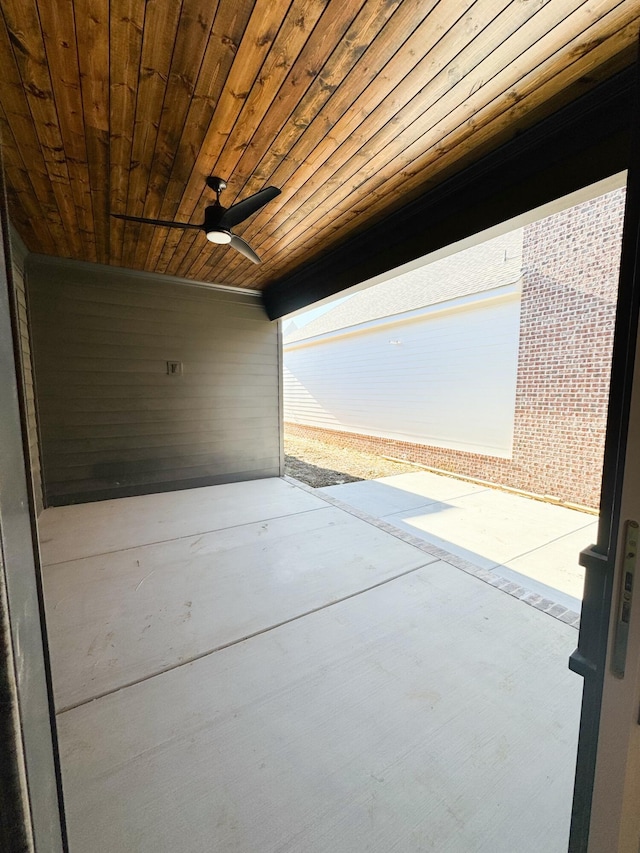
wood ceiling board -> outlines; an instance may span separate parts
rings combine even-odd
[[[464,124],[458,129],[458,139],[446,138],[449,148],[433,149],[426,161],[411,161],[406,155],[391,162],[387,170],[394,178],[402,193],[395,198],[383,182],[384,174],[374,172],[368,183],[356,185],[364,198],[364,205],[353,206],[354,193],[350,193],[348,187],[340,187],[333,196],[334,219],[324,226],[324,232],[319,234],[302,227],[294,249],[288,244],[288,235],[283,235],[281,243],[282,260],[275,258],[273,263],[280,273],[294,269],[306,261],[308,257],[340,238],[352,235],[358,227],[362,229],[365,215],[370,224],[409,200],[433,178],[434,166],[443,171],[447,166],[459,164],[463,153],[471,158],[477,150],[482,153],[501,137],[513,135],[510,118],[515,119],[520,127],[524,127],[523,115],[526,109],[534,109],[543,99],[548,91],[536,85],[535,75],[531,75],[532,94],[527,104],[515,103],[506,114],[500,115],[485,127]],[[553,79],[553,86],[560,82],[568,86],[589,70],[590,59],[587,57]],[[626,43],[634,47],[637,36],[635,24],[630,24],[620,33]],[[267,277],[270,270],[266,267],[258,273]],[[233,275],[229,274],[226,280],[234,284]],[[419,139],[416,146],[419,154],[421,144]],[[262,278],[256,278],[256,284],[262,283]],[[500,100],[500,105],[504,106],[504,100]],[[467,139],[472,136],[471,145]],[[342,233],[337,232],[342,225]],[[255,240],[259,250],[259,240]]]
[[[51,79],[58,115],[61,119],[60,126],[69,173],[73,198],[76,209],[84,251],[88,260],[97,261],[95,226],[97,222],[94,216],[89,172],[82,97],[76,40],[76,34],[73,3],[69,0],[63,0],[54,4],[44,4],[39,12],[47,58],[52,70]]]
[[[33,229],[36,238],[45,251],[51,253],[55,252],[55,243],[34,193],[29,171],[26,167],[16,144],[4,111],[0,104],[0,143],[2,147],[2,162],[8,181],[6,188],[9,206],[13,223],[17,229],[29,232]]]
[[[236,147],[233,168],[235,197],[227,193],[225,204],[230,204],[232,199],[247,196],[262,188],[267,181],[259,176],[251,183],[251,178],[256,175],[256,166],[280,143],[283,157],[295,139],[303,133],[310,120],[302,118],[298,109],[302,103],[308,111],[311,91],[316,95],[315,113],[319,107],[317,103],[318,92],[323,103],[331,96],[332,87],[322,79],[327,61],[339,53],[341,44],[351,53],[354,62],[362,50],[356,36],[366,30],[372,19],[381,25],[393,13],[393,4],[378,5],[371,2],[359,10],[357,4],[330,4],[317,23],[261,122],[254,124],[254,132],[250,140]],[[188,263],[183,263],[181,269],[188,275],[197,277],[209,258],[207,252],[201,252]],[[218,174],[229,174],[233,164],[218,161],[215,168]],[[281,136],[288,133],[290,139],[283,145]]]
[[[580,97],[572,99],[558,111],[535,124],[469,164],[395,212],[340,243],[265,288],[264,298],[268,315],[274,319],[438,250],[625,170],[628,165],[632,108],[635,89],[635,70],[632,65]]]
[[[286,175],[279,170],[286,167],[291,175],[302,164],[307,153],[312,151],[328,134],[333,124],[348,106],[339,101],[337,90],[358,63],[357,72],[349,77],[349,86],[358,86],[360,91],[373,80],[393,53],[394,45],[402,43],[403,38],[408,38],[435,3],[426,4],[423,0],[405,0],[397,10],[386,4],[382,6],[369,3],[364,7],[345,36],[337,46],[303,98],[298,102],[291,116],[263,157],[245,187],[247,194],[256,191],[263,183],[274,182],[286,188]],[[224,274],[228,266],[235,269],[238,259],[228,253],[227,257],[199,259],[192,268],[194,275],[202,271],[210,276],[212,267],[219,274]],[[330,98],[331,113],[320,112]],[[264,214],[275,215],[271,206]],[[254,229],[250,225],[246,235],[250,236]],[[383,34],[378,38],[380,31],[384,25]],[[297,144],[300,139],[304,149]],[[392,11],[394,17],[388,20]]]
[[[431,3],[426,7],[412,9],[403,4],[376,39],[370,43],[356,63],[331,95],[329,99],[315,115],[293,147],[282,157],[274,170],[268,177],[268,181],[283,188],[283,193],[242,232],[249,239],[259,233],[261,226],[274,220],[286,222],[296,208],[299,190],[317,173],[318,166],[322,166],[321,180],[330,180],[330,173],[319,160],[321,152],[327,161],[343,139],[347,139],[354,119],[366,117],[420,62],[420,57],[439,41],[443,29],[459,20],[435,3]],[[225,274],[227,264],[230,272],[243,264],[236,257],[229,256],[221,261],[220,273]],[[467,0],[461,11],[472,5],[473,0]],[[281,217],[277,215],[285,207]],[[416,93],[414,88],[409,97]]]
[[[484,109],[480,109],[425,154],[419,155],[425,146],[420,138],[397,158],[389,161],[384,171],[375,173],[357,186],[366,199],[366,207],[352,205],[348,184],[340,186],[332,196],[334,220],[328,224],[321,223],[322,231],[314,230],[313,222],[304,221],[297,231],[287,232],[286,241],[296,240],[296,251],[289,250],[285,262],[280,266],[277,254],[273,260],[284,273],[294,270],[312,251],[325,244],[353,233],[351,225],[354,219],[367,216],[370,224],[410,199],[412,193],[427,186],[435,167],[440,172],[451,166],[459,167],[465,160],[465,156],[473,157],[499,140],[515,124],[523,126],[523,114],[544,104],[548,96],[547,85],[568,87],[588,72],[594,53],[601,52],[607,56],[611,53],[605,44],[556,74],[551,60],[540,65],[536,71],[530,73],[510,99],[499,96]],[[637,26],[634,21],[612,35],[620,46],[635,46],[637,39]],[[280,231],[280,242],[274,246],[282,251],[283,237]],[[366,177],[366,171],[361,169],[356,178]],[[228,275],[228,281],[233,284],[234,276]],[[539,82],[546,77],[545,84]],[[389,183],[384,182],[389,175]]]
[[[238,286],[264,287],[380,219],[526,127],[533,116],[541,119],[581,75],[587,89],[618,52],[631,62],[627,48],[635,38],[640,18],[640,0],[462,0],[393,0],[382,5],[374,0],[296,0],[274,3],[269,0],[183,0],[170,4],[156,0],[0,0],[0,66],[9,193],[15,223],[28,248],[83,260],[104,262]],[[213,171],[228,180],[225,207],[271,183],[283,193],[237,229],[265,260],[257,267],[230,249],[209,246],[202,234],[122,222],[109,217],[110,212],[200,223],[204,206],[214,200],[203,181]]]
[[[321,244],[337,230],[335,221],[343,212],[348,221],[370,217],[374,212],[376,202],[392,209],[404,201],[407,191],[425,182],[419,157],[432,169],[442,154],[440,141],[452,123],[457,133],[456,145],[475,135],[490,115],[503,113],[506,107],[523,101],[526,95],[539,96],[541,78],[546,84],[559,71],[558,52],[575,49],[566,43],[567,33],[571,32],[570,19],[564,17],[568,3],[558,16],[559,7],[546,6],[555,16],[527,18],[528,27],[514,17],[511,3],[504,17],[512,29],[509,37],[499,45],[494,44],[495,33],[487,27],[478,35],[479,45],[471,44],[437,72],[421,91],[386,124],[381,124],[392,111],[383,105],[379,112],[369,114],[356,131],[351,125],[337,135],[345,141],[297,192],[298,208],[280,225],[275,222],[267,231],[267,236],[253,232],[246,235],[257,251],[272,259],[278,250],[285,252],[288,267],[300,261],[300,255],[291,257],[290,244],[299,242],[304,254],[303,240]],[[530,88],[510,88],[520,69],[537,68],[529,77]],[[571,0],[581,14],[580,23],[584,25],[586,12],[582,0]],[[469,95],[469,79],[472,87],[484,79],[486,83]],[[601,11],[609,11],[615,0],[599,4]],[[613,11],[611,26],[619,25],[620,15]],[[531,46],[522,58],[522,37]],[[353,199],[356,194],[366,202],[354,208]],[[229,270],[226,279],[234,283],[234,276]],[[318,236],[316,222],[325,231]],[[505,123],[510,123],[513,115],[506,114]],[[407,175],[407,168],[417,173]],[[389,97],[393,104],[395,91]],[[370,197],[371,189],[379,191]],[[519,111],[527,111],[524,103]],[[589,35],[583,37],[590,43]]]
[[[110,73],[111,77],[110,92],[110,189],[112,211],[125,212],[127,203],[129,177],[130,171],[128,167],[131,157],[134,121],[137,97],[137,84],[142,46],[142,38],[146,5],[145,0],[127,0],[122,6],[119,14],[110,15]],[[121,265],[123,261],[125,226],[122,220],[109,217],[111,261],[116,265]]]
[[[184,190],[180,207],[190,220],[202,221],[201,214],[193,218],[194,212],[202,196],[205,177],[212,174],[214,166],[229,136],[264,62],[272,49],[282,22],[282,8],[269,0],[257,0],[244,32],[224,87],[218,101],[194,168]],[[187,250],[200,235],[187,233],[181,236],[163,271],[174,276]]]
[[[172,220],[176,218],[184,189],[193,169],[196,158],[211,123],[212,118],[239,45],[251,11],[251,4],[244,2],[236,5],[218,4],[215,17],[182,132],[182,136],[172,159],[170,174],[163,192],[159,212],[159,218]],[[164,271],[181,236],[180,231],[159,229],[152,234],[147,253],[146,268]]]
[[[476,39],[458,53],[447,43],[439,43],[380,105],[380,109],[371,113],[366,106],[361,109],[362,124],[356,125],[355,109],[348,113],[346,127],[335,136],[344,141],[324,164],[333,170],[331,179],[322,184],[315,178],[306,181],[300,196],[302,201],[293,217],[293,224],[304,220],[307,215],[318,210],[318,205],[331,193],[345,189],[345,182],[351,178],[359,185],[397,152],[406,150],[413,142],[420,142],[419,151],[429,143],[423,137],[436,129],[439,121],[455,120],[455,110],[469,102],[480,89],[486,91],[483,75],[483,66],[493,69],[508,66],[518,54],[519,44],[514,44],[505,50],[505,42],[498,44],[495,31],[488,25],[482,28]],[[512,12],[514,4],[509,3],[494,20],[510,27],[509,37],[517,33],[520,43],[520,28],[530,15],[518,20]],[[418,88],[426,72],[434,74],[423,87]],[[493,14],[493,3],[487,3],[486,11]],[[274,233],[277,241],[281,236],[281,228]],[[393,114],[394,105],[405,104]],[[354,185],[347,185],[347,191],[355,189]],[[456,42],[457,33],[449,33]],[[433,138],[441,139],[436,130]],[[473,72],[470,84],[466,81]],[[322,194],[319,198],[316,194],[319,189]],[[515,8],[527,8],[519,4]],[[469,110],[473,117],[475,110]]]
[[[190,108],[196,97],[196,89],[206,56],[219,4],[206,0],[196,0],[184,6],[172,61],[153,160],[150,171],[144,209],[144,216],[157,217],[168,195],[168,188],[174,164],[174,152],[180,148],[180,140],[184,137]],[[138,244],[136,258],[138,265],[145,267],[148,258],[157,258],[167,234],[165,230],[153,230],[151,239]],[[192,140],[186,149],[190,160],[189,169],[193,166],[195,145]],[[160,218],[173,219],[175,210]],[[193,130],[198,134],[198,125]],[[215,76],[215,69],[210,72]]]
[[[319,233],[311,227],[304,228],[305,223],[287,233],[287,241],[297,237],[294,252],[289,248],[284,266],[274,257],[274,264],[281,270],[295,269],[315,249],[335,242],[337,238],[354,232],[352,220],[368,218],[370,224],[408,201],[427,186],[437,183],[433,178],[436,171],[445,173],[437,177],[445,178],[447,166],[459,167],[464,164],[464,157],[474,158],[513,134],[512,126],[525,127],[527,112],[544,103],[549,89],[539,85],[540,77],[533,71],[525,81],[529,87],[528,95],[520,100],[518,94],[512,98],[499,97],[484,110],[480,110],[425,154],[416,158],[426,146],[420,138],[408,150],[389,162],[385,169],[374,173],[368,181],[360,183],[359,179],[366,177],[366,169],[361,169],[354,178],[355,185],[365,200],[365,205],[353,205],[348,184],[340,186],[332,196],[334,219],[329,224],[321,223],[324,231]],[[591,56],[582,58],[556,75],[550,66],[549,73],[554,89],[560,83],[568,87],[590,70]],[[635,45],[637,38],[637,26],[633,22],[614,35],[617,44]],[[608,54],[606,44],[596,50]],[[508,111],[499,112],[508,106]]]
[[[75,206],[66,189],[70,181],[52,88],[51,81],[37,9],[34,2],[27,0],[23,3],[16,0],[9,0],[3,7],[3,14],[14,59],[21,78],[30,114],[33,121],[47,172],[65,229],[62,236],[69,251],[81,253],[82,249]],[[71,231],[66,227],[69,222],[72,226]]]
[[[273,134],[268,125],[262,128],[261,124],[274,99],[274,92],[278,92],[326,7],[325,0],[294,0],[287,18],[283,23],[235,122],[232,134],[227,138],[211,171],[219,175],[231,175],[242,153],[250,144],[255,133],[259,130],[263,137],[271,138]],[[174,268],[174,274],[182,277],[202,251],[202,239],[194,236],[191,247]],[[201,190],[197,205],[198,209],[211,195],[211,190]],[[226,207],[235,201],[234,193],[226,190],[224,201]]]
[[[184,0],[178,26],[153,154],[144,196],[143,215],[156,217],[170,176],[173,156],[181,137],[196,81],[208,43],[208,39],[217,6],[206,0]],[[149,240],[141,240],[140,228],[135,253],[135,265],[139,267],[146,263]]]
[[[392,87],[387,67],[398,51],[398,45],[406,55],[416,54],[423,39],[428,39],[431,29],[431,17],[427,26],[428,13],[437,5],[437,0],[426,3],[421,0],[405,0],[392,16],[380,14],[379,4],[369,3],[313,82],[306,96],[301,97],[286,127],[278,133],[274,146],[266,152],[253,177],[244,187],[248,193],[256,191],[266,182],[283,188],[283,193],[258,217],[254,217],[250,226],[237,231],[250,237],[259,231],[260,223],[268,222],[293,196],[296,190],[314,170],[306,163],[314,152],[329,142],[332,130],[366,88],[375,81],[387,91]],[[217,274],[224,275],[227,269],[234,270],[240,265],[246,270],[243,260],[230,253],[210,263]],[[399,63],[399,80],[407,71],[406,59]],[[190,273],[197,274],[201,268],[196,262]],[[289,182],[295,174],[298,180]],[[370,5],[376,6],[372,14]],[[467,7],[474,0],[467,0]]]
[[[13,40],[18,37],[6,27],[4,13],[0,18],[0,71],[3,83],[1,95],[2,105],[9,125],[23,160],[28,166],[29,176],[34,188],[34,195],[48,223],[57,247],[57,251],[70,256],[71,251],[68,243],[56,193],[59,189],[59,182],[51,180],[48,164],[45,159],[44,152],[31,112],[26,90],[13,49]],[[29,249],[36,250],[32,233],[25,232],[21,236]],[[23,54],[27,47],[22,46],[19,51]],[[22,45],[18,38],[17,44]]]
[[[375,21],[377,31],[392,14],[397,4],[388,3],[383,5],[367,2],[359,9],[357,3],[337,5],[331,3],[317,23],[274,99],[264,120],[257,128],[249,144],[245,146],[234,170],[234,187],[238,196],[249,195],[261,188],[273,172],[273,168],[266,169],[257,167],[272,152],[281,158],[290,149],[293,142],[304,131],[319,108],[317,101],[325,102],[337,85],[327,79],[327,68],[345,53],[353,55],[349,68],[363,49],[358,41]]]
[[[182,4],[174,2],[168,5],[152,0],[146,4],[140,66],[137,85],[137,90],[126,213],[135,216],[143,216],[145,207],[149,177],[167,84],[173,50],[176,38]],[[125,265],[135,268],[136,249],[140,233],[146,240],[151,234],[149,226],[142,226],[136,223],[125,223],[123,257]]]
[[[109,0],[74,0],[77,24],[77,42],[80,70],[91,193],[93,200],[96,250],[98,263],[108,263],[110,259],[109,236],[110,197],[108,179],[110,168],[109,117],[110,84],[109,73],[110,50],[109,45]]]
[[[357,175],[357,180],[353,188],[365,196],[365,205],[353,207],[352,199],[354,194],[349,194],[349,190],[341,194],[343,199],[348,194],[350,199],[343,207],[346,211],[345,216],[351,219],[361,218],[365,213],[374,213],[377,205],[381,215],[400,205],[407,197],[411,199],[411,191],[415,194],[416,187],[424,187],[429,175],[430,167],[426,174],[420,174],[415,164],[410,162],[411,158],[407,158],[396,165],[396,173],[405,197],[399,197],[393,205],[393,195],[385,189],[376,193],[376,190],[383,182],[377,181],[372,190],[371,183],[363,186],[359,180],[362,176],[362,169]],[[505,128],[498,126],[497,131],[495,125],[502,123],[495,121],[482,131],[471,119],[466,127],[463,123],[459,130],[467,136],[473,134],[472,145],[460,145],[457,139],[454,147],[450,144],[449,150],[436,148],[431,157],[432,161],[450,152],[454,154],[439,162],[439,166],[447,165],[447,161],[457,160],[461,151],[470,150],[475,151],[478,141],[486,142],[489,136],[487,129],[491,134],[507,132],[510,136],[513,132],[509,121],[504,122]],[[526,81],[531,84],[532,99],[526,104],[518,104],[519,92],[514,97],[500,100],[501,106],[509,105],[516,101],[517,106],[511,106],[506,115],[498,116],[498,119],[515,119],[520,127],[524,126],[523,117],[528,109],[535,108],[543,99],[540,94],[547,92],[536,84],[536,73],[532,72]],[[567,85],[591,70],[591,56],[585,56],[583,60],[555,77],[555,84],[561,83]],[[284,235],[282,239],[283,251],[287,257],[288,265],[283,267],[275,261],[278,271],[289,268],[294,268],[304,261],[306,253],[302,239],[296,241],[300,250],[298,256],[290,249],[288,237]],[[635,46],[637,34],[637,25],[634,21],[613,35],[617,47]],[[336,224],[331,223],[316,244],[325,245],[335,236]],[[596,53],[601,51],[605,59],[612,51],[604,44],[595,49]],[[415,172],[418,172],[417,179],[408,184],[407,179],[416,177]],[[287,220],[287,228],[291,226],[291,220]],[[233,284],[233,276],[226,279]],[[315,211],[320,210],[319,205],[315,204]],[[553,68],[548,77],[553,78]],[[353,233],[353,229],[348,229],[348,234]],[[414,171],[407,171],[408,165]],[[394,163],[392,162],[389,169],[393,169]],[[420,150],[420,140],[418,140],[418,150]],[[312,238],[317,236],[310,231]]]

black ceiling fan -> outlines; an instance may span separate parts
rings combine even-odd
[[[206,180],[207,186],[216,192],[216,200],[214,204],[206,207],[203,223],[199,225],[183,222],[169,221],[119,214],[112,214],[115,218],[160,226],[188,229],[202,230],[210,242],[221,244],[228,244],[255,263],[260,263],[260,259],[246,241],[231,232],[231,228],[239,224],[281,193],[280,189],[271,186],[263,189],[228,208],[223,207],[220,203],[220,195],[227,185],[225,180],[210,175]]]

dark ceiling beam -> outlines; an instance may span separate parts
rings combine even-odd
[[[546,118],[399,210],[288,275],[269,284],[262,293],[268,317],[275,319],[362,282],[610,176],[627,168],[630,144],[630,120],[634,83],[634,67],[621,72]]]

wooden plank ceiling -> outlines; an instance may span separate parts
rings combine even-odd
[[[12,220],[30,251],[165,273],[241,287],[264,287],[398,207],[632,61],[640,17],[639,0],[318,0],[0,0],[0,122]],[[262,255],[263,263],[258,267],[230,248],[211,245],[202,233],[127,223],[110,217],[110,212],[200,223],[214,195],[203,182],[212,173],[229,181],[221,202],[226,206],[270,184],[283,193],[236,230]]]

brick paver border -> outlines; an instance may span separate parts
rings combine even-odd
[[[494,572],[481,568],[462,558],[408,533],[384,521],[355,508],[332,496],[320,492],[316,489],[285,474],[282,478],[290,484],[307,492],[367,523],[380,529],[432,556],[436,557],[492,586],[528,605],[547,614],[556,619],[577,629],[580,623],[580,614],[498,575]]]

